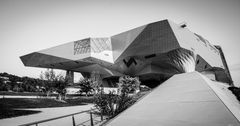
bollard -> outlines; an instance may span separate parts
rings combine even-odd
[[[74,115],[72,115],[73,126],[75,126],[75,122]]]
[[[92,113],[90,110],[90,118],[91,126],[94,126],[93,122]]]

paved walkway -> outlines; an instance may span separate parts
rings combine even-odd
[[[0,126],[15,126],[32,122],[47,119],[57,117],[65,115],[82,111],[87,110],[88,110],[94,106],[92,104],[88,104],[88,105],[75,106],[71,107],[64,107],[48,108],[30,109],[27,110],[33,110],[42,111],[41,113],[24,116],[17,117],[13,118],[9,118],[0,120]],[[72,117],[68,117],[64,118],[52,121],[45,123],[40,124],[37,126],[72,126]],[[76,126],[85,126],[90,125],[90,114],[88,113],[82,113],[84,114],[80,114],[73,117],[75,117]],[[97,119],[100,120],[100,119],[101,118]],[[96,124],[96,119],[95,122]]]
[[[214,82],[197,72],[188,73],[180,74],[175,75],[160,85],[142,99],[107,123],[107,126],[240,126],[240,106],[234,95],[227,89],[228,85],[218,82]]]

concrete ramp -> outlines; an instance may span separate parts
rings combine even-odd
[[[240,126],[240,105],[236,99],[227,88],[227,86],[221,83],[214,82],[197,72],[190,73],[180,74],[174,76],[159,86],[141,100],[113,119],[106,124],[108,126]]]

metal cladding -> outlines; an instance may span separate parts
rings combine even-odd
[[[170,59],[172,63],[174,63],[176,67],[179,71],[180,73],[184,73],[191,72],[195,71],[195,67],[196,55],[191,51],[185,49],[179,48],[181,49],[178,49],[168,52],[167,55]]]
[[[219,50],[205,39],[199,35],[190,31],[185,27],[183,27],[168,20],[157,21],[113,36],[102,38],[88,38],[68,43],[51,48],[28,54],[20,57],[25,66],[48,68],[67,70],[84,73],[90,73],[93,71],[98,71],[102,76],[104,78],[115,76],[120,76],[126,74],[133,76],[137,76],[144,77],[153,75],[157,75],[163,77],[169,77],[177,73],[180,73],[196,71],[202,71],[214,67],[225,69]]]

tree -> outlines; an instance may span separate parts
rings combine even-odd
[[[53,82],[55,80],[56,76],[56,74],[53,69],[48,69],[44,72],[41,72],[40,77],[40,79],[49,80],[47,81],[52,81]]]
[[[4,79],[0,78],[0,85],[4,83]]]
[[[7,91],[11,89],[11,85],[9,83],[5,83],[4,80],[5,79],[0,78],[0,91]]]
[[[55,71],[54,73],[53,69],[48,69],[44,72],[41,72],[40,76],[41,77],[39,78],[45,82],[44,86],[45,84],[46,94],[48,98],[50,94],[53,90],[53,86],[54,88],[53,83],[55,75]]]
[[[59,75],[56,76],[54,80],[55,85],[55,89],[58,94],[59,94],[58,97],[59,100],[62,100],[62,96],[65,96],[66,92],[65,87],[66,87],[67,81],[63,76],[59,74]],[[65,97],[64,98],[65,100]]]
[[[8,90],[20,91],[35,92],[37,90],[36,87],[37,86],[45,86],[43,85],[42,84],[42,80],[28,77],[19,77],[11,74],[5,73],[0,73],[0,76],[8,78],[9,79],[0,78],[3,79],[4,83],[4,85],[2,85],[2,89],[0,86],[0,91],[1,89]]]
[[[87,78],[84,79],[79,81],[78,85],[79,85],[81,89],[80,92],[82,95],[83,91],[86,95],[87,97],[91,91],[92,92],[93,89],[91,85],[90,86],[91,80]]]
[[[22,87],[24,91],[31,92],[35,92],[37,90],[36,87],[36,86],[40,84],[34,81],[37,79],[33,79],[31,78],[25,77],[23,80]]]
[[[100,91],[100,87],[102,86],[102,79],[100,74],[99,71],[93,71],[90,76],[90,84],[94,92],[94,94]]]
[[[54,91],[56,91],[58,94],[58,99],[61,100],[62,100],[62,96],[66,93],[65,88],[65,87],[67,83],[66,84],[66,79],[60,74],[57,75],[53,70],[54,69],[48,69],[44,72],[41,72],[40,77],[41,80],[43,80],[46,89],[47,97],[49,97],[49,94]]]

